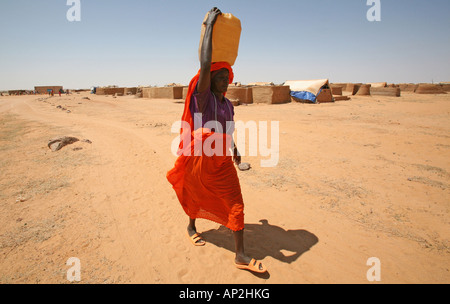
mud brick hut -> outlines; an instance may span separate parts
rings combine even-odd
[[[396,97],[400,97],[401,95],[401,91],[400,87],[371,87],[370,90],[370,94],[373,95],[385,96]]]
[[[158,99],[183,99],[183,86],[172,86],[170,87],[157,87],[143,88],[142,91],[143,94],[143,98]]]
[[[363,96],[370,96],[371,94],[370,95],[371,84],[361,84],[356,94],[354,95]]]
[[[447,94],[447,92],[443,90],[442,86],[438,84],[419,84],[416,90],[415,91],[416,94]]]
[[[256,86],[252,87],[252,95],[253,103],[277,104],[288,103],[291,101],[290,96],[290,87],[285,85],[281,86],[270,85],[268,86]]]
[[[415,92],[418,86],[418,84],[408,83],[403,83],[398,85],[400,86],[399,87],[402,92]]]
[[[136,95],[138,91],[138,88],[136,87],[130,87],[128,88],[124,88],[124,95]]]
[[[48,91],[51,90],[56,94],[60,91],[58,90],[63,90],[63,86],[35,86],[35,92],[36,90],[38,94],[48,94]]]
[[[227,94],[227,98],[230,100],[237,100],[239,104],[252,104],[253,102],[253,91],[252,87],[248,86],[230,86],[228,89]]]
[[[114,95],[123,96],[125,92],[125,88],[105,87],[100,87],[96,89],[96,95]]]
[[[345,87],[344,91],[349,92],[351,95],[355,95],[358,91],[362,84],[363,83],[348,83],[346,89]]]
[[[19,95],[26,95],[30,93],[30,91],[26,90],[9,90],[8,93],[10,96]]]

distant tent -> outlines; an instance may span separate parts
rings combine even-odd
[[[329,83],[328,79],[321,79],[317,80],[306,80],[288,81],[283,85],[289,86],[291,91],[291,95],[294,100],[302,102],[302,101],[311,102],[315,103],[318,102],[318,98],[321,93],[326,91],[326,92],[330,91]],[[331,102],[334,100],[330,92],[329,96],[331,96],[330,100],[325,100]]]

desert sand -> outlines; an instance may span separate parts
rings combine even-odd
[[[64,96],[0,96],[0,283],[67,283],[68,259],[75,256],[81,261],[81,284],[98,283],[231,283],[280,284],[303,283],[450,283],[450,95],[425,95],[402,93],[402,97],[354,96],[350,100],[316,105],[295,103],[276,105],[259,104],[235,107],[236,120],[280,121],[280,159],[275,168],[261,168],[261,156],[244,156],[242,161],[252,163],[251,171],[238,172],[245,204],[245,247],[249,256],[262,260],[270,271],[263,276],[234,268],[234,242],[230,231],[213,222],[199,219],[196,226],[208,243],[203,247],[193,247],[185,235],[188,220],[165,176],[176,160],[169,149],[176,135],[170,131],[172,124],[181,118],[184,101],[104,96],[83,93]],[[53,153],[47,146],[49,140],[59,136],[75,136],[81,140]],[[380,282],[369,282],[366,275],[371,266],[366,264],[370,257],[377,257],[381,263]]]

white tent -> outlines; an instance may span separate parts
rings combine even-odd
[[[317,102],[318,97],[324,89],[329,89],[329,83],[328,79],[321,79],[317,80],[306,80],[286,81],[284,85],[289,86],[291,91],[291,96],[298,100],[302,101],[306,101]]]

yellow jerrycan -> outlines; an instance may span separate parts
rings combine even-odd
[[[212,62],[226,62],[233,66],[236,60],[238,53],[241,31],[241,21],[230,13],[223,13],[218,16],[213,29],[212,46]],[[207,19],[209,13],[207,13],[203,22],[202,26],[199,50],[199,57],[200,59],[202,45],[206,27],[205,22]]]

